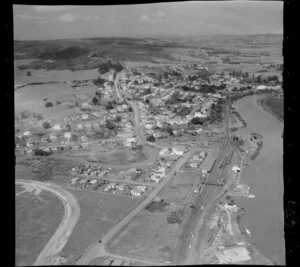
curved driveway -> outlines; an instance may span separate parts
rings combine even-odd
[[[58,228],[54,234],[40,253],[34,265],[55,265],[59,264],[59,257],[58,255],[64,247],[68,240],[79,218],[80,214],[80,208],[77,200],[72,194],[60,187],[54,184],[35,181],[29,180],[20,180],[16,180],[16,184],[27,185],[33,186],[41,189],[46,190],[54,194],[59,197],[63,204],[65,210],[63,218]]]

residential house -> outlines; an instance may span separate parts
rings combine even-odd
[[[64,138],[68,140],[66,141],[69,142],[71,137],[71,132],[65,132],[64,134]]]

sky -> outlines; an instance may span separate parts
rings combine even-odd
[[[17,5],[13,5],[14,29],[14,40],[34,40],[57,39],[79,38],[90,37],[144,37],[169,36],[198,36],[210,34],[283,34],[283,2],[277,1],[241,1],[199,1],[129,5],[101,6],[49,6]]]

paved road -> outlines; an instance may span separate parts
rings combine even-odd
[[[139,213],[148,205],[171,179],[174,175],[183,165],[188,159],[195,151],[194,149],[188,152],[180,159],[178,161],[175,166],[171,171],[143,201],[134,209],[129,213],[115,226],[105,234],[101,240],[102,242],[101,244],[97,244],[84,254],[76,264],[82,265],[86,265],[93,259],[97,257],[103,256],[103,249],[105,250],[107,249],[107,245],[112,238],[135,217]]]
[[[141,145],[146,144],[147,142],[144,136],[140,123],[140,114],[138,105],[133,101],[127,100],[125,96],[124,98],[121,92],[120,93],[119,82],[119,77],[120,73],[118,73],[115,80],[115,88],[117,96],[120,100],[124,100],[128,105],[130,105],[133,110],[134,114],[134,126],[135,134],[137,138],[137,143]]]
[[[64,206],[65,210],[63,218],[58,228],[54,234],[40,253],[34,265],[58,265],[58,255],[64,247],[74,228],[80,216],[80,208],[78,203],[76,199],[72,194],[60,187],[54,184],[50,183],[44,183],[36,181],[28,180],[16,180],[16,184],[28,185],[36,187],[40,189],[46,190],[54,194],[60,198]]]

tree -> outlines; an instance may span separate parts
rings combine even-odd
[[[45,107],[48,108],[53,106],[53,103],[49,101],[45,103]]]
[[[62,104],[61,103],[60,101],[56,101],[56,105]]]
[[[28,111],[22,111],[21,114],[21,119],[26,119],[30,117],[31,113]]]
[[[133,111],[131,106],[130,108],[129,106],[128,111],[131,112]]]
[[[98,78],[93,80],[93,84],[99,87],[104,85],[104,84],[106,80],[100,77],[98,77]]]
[[[258,83],[262,83],[262,76],[260,75],[256,77],[256,82]]]
[[[30,71],[27,71],[27,76],[31,76],[32,75]]]
[[[106,109],[109,110],[114,108],[114,107],[111,101],[110,100],[106,106]]]
[[[65,131],[70,132],[71,131],[71,127],[68,123],[65,127]]]
[[[117,115],[115,119],[116,122],[120,122],[122,119],[120,115]]]
[[[33,116],[33,117],[37,119],[38,120],[42,120],[43,118],[42,114],[38,113],[35,113],[34,111]]]
[[[155,138],[153,135],[149,135],[146,139],[147,139],[147,141],[151,142],[155,142],[156,139]]]
[[[115,124],[109,120],[106,120],[106,128],[110,129],[111,130],[116,128]]]
[[[78,136],[77,135],[72,133],[71,136],[71,141],[74,142],[78,141]]]
[[[165,129],[168,134],[169,132],[169,135],[173,135],[173,127],[171,125],[167,125]]]
[[[93,97],[92,102],[93,105],[97,105],[98,103],[98,99],[95,95],[95,97]]]
[[[203,125],[204,119],[199,117],[194,117],[193,119],[192,117],[191,123],[195,125],[198,124]]]

